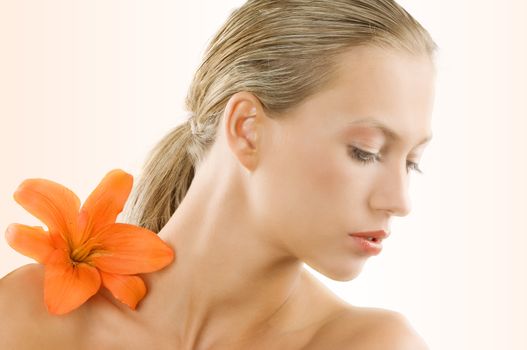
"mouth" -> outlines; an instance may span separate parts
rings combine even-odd
[[[389,237],[385,230],[379,230],[377,231],[372,231],[360,232],[349,234],[349,236],[355,247],[359,249],[362,252],[368,255],[378,255],[382,250],[382,239]]]
[[[375,237],[362,237],[350,234],[351,241],[356,249],[360,250],[363,254],[370,255],[379,255],[382,250],[382,239]]]
[[[378,230],[370,231],[366,231],[351,233],[348,235],[355,237],[363,238],[371,242],[380,242],[384,239],[388,238],[390,234],[386,231],[382,229]]]

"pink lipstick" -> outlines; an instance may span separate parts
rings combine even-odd
[[[381,252],[382,248],[382,240],[388,237],[390,234],[383,230],[378,230],[376,231],[356,232],[349,235],[355,245],[363,252],[369,255],[377,255]]]

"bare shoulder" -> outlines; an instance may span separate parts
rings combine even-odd
[[[48,314],[43,297],[44,273],[44,266],[34,263],[17,268],[0,279],[0,349],[58,349],[65,348],[65,342],[75,337],[80,327],[76,327],[76,320],[81,317],[80,313],[71,315],[57,316]]]
[[[360,327],[358,331],[350,335],[348,339],[349,343],[355,347],[366,350],[379,350],[383,349],[402,350],[428,350],[429,348],[422,337],[416,331],[409,321],[406,316],[398,312],[391,310],[372,308],[365,308],[366,320],[364,326]]]
[[[416,331],[406,317],[400,313],[392,310],[378,308],[360,307],[347,305],[337,318],[334,319],[323,327],[319,332],[316,337],[308,348],[310,350],[315,350],[327,348],[342,350],[352,349],[371,350],[428,350],[429,348],[423,339]]]
[[[42,311],[38,305],[35,287],[43,272],[38,264],[29,264],[12,271],[5,276],[0,281],[0,323],[2,326],[0,329],[0,348],[4,349],[31,349],[32,346],[36,348],[36,343],[32,341],[33,337],[31,336],[37,329],[36,324],[39,315]]]

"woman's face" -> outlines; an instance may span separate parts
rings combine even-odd
[[[408,188],[415,164],[420,162],[425,144],[420,142],[431,136],[430,120],[434,96],[434,67],[428,57],[418,57],[371,47],[353,48],[340,57],[341,72],[333,86],[312,96],[283,118],[272,120],[269,125],[272,137],[265,138],[259,166],[253,175],[260,213],[268,232],[293,254],[324,275],[335,280],[350,280],[357,275],[368,256],[357,247],[349,233],[382,229],[390,231],[389,221],[392,216],[406,216],[411,210]],[[368,120],[374,120],[394,131],[395,138],[385,133]],[[389,238],[397,239],[397,231]],[[378,154],[378,159],[367,153]]]

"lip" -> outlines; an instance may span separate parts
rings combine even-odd
[[[362,252],[368,255],[378,255],[382,250],[382,240],[389,237],[389,233],[383,230],[377,230],[373,231],[367,231],[357,232],[349,234],[355,246],[359,248]],[[368,240],[369,236],[370,237],[374,238],[373,242]]]
[[[351,233],[348,235],[359,237],[364,237],[366,238],[371,237],[375,238],[379,240],[385,239],[389,237],[390,233],[382,229],[378,230],[370,231],[363,231],[359,232]]]

